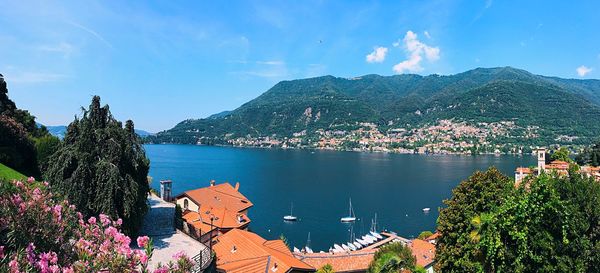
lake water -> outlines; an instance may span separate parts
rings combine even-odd
[[[297,150],[260,149],[186,145],[145,145],[147,155],[151,161],[150,175],[153,179],[152,188],[159,189],[159,180],[171,178],[175,195],[187,190],[208,186],[211,179],[221,182],[228,181],[233,185],[239,181],[241,185],[240,191],[254,203],[249,214],[251,220],[250,229],[267,239],[274,239],[283,234],[292,246],[303,247],[306,243],[309,231],[311,235],[311,247],[315,250],[327,250],[335,243],[342,243],[348,241],[350,225],[339,222],[340,218],[348,215],[348,199],[352,200],[357,220],[352,227],[357,236],[368,232],[373,216],[377,213],[379,229],[391,230],[404,237],[416,237],[422,230],[435,230],[438,209],[444,199],[451,197],[451,190],[475,171],[494,166],[512,178],[515,167],[535,165],[535,156],[497,156],[419,155]],[[289,213],[291,201],[294,205],[294,214],[300,218],[297,222],[286,223],[281,218]],[[431,207],[430,213],[423,213],[422,208]]]

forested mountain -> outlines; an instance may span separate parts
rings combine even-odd
[[[258,97],[230,112],[226,112],[203,119],[192,119],[183,121],[170,129],[147,139],[151,142],[196,143],[222,143],[237,137],[290,137],[295,133],[305,131],[309,135],[319,129],[340,128],[366,122],[376,124],[382,133],[395,128],[412,128],[428,125],[444,119],[471,123],[512,121],[518,126],[540,128],[541,138],[550,143],[559,135],[577,136],[580,142],[588,142],[600,134],[600,80],[585,80],[565,79],[535,75],[526,71],[509,67],[497,68],[479,68],[462,73],[445,76],[438,75],[420,76],[411,74],[390,76],[368,75],[349,79],[328,76],[280,82]]]

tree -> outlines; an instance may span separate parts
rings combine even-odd
[[[46,170],[49,164],[49,160],[51,155],[59,149],[61,142],[56,136],[47,135],[34,139],[34,141],[36,150],[37,160],[39,168],[42,173]]]
[[[392,273],[399,272],[403,269],[411,271],[415,271],[416,259],[413,255],[411,250],[400,242],[396,242],[384,246],[378,249],[374,256],[373,260],[370,264],[368,270],[369,273]]]
[[[572,173],[568,178],[544,174],[531,181],[527,187],[520,187],[518,194],[512,196],[499,207],[489,213],[480,215],[481,223],[476,233],[481,239],[476,243],[485,256],[484,268],[486,272],[600,272],[600,185],[593,179],[584,177],[579,174]]]
[[[484,172],[476,172],[466,180],[461,182],[453,191],[452,198],[443,202],[448,207],[441,209],[438,221],[438,231],[442,234],[437,242],[436,259],[436,272],[483,272],[483,254],[476,246],[474,242],[478,239],[473,233],[476,229],[472,222],[475,217],[488,212],[503,204],[507,198],[514,193],[514,182],[493,167]]]
[[[551,155],[550,158],[553,160],[558,160],[568,162],[573,162],[573,161],[570,157],[570,151],[565,147],[560,147],[559,149],[554,151]]]
[[[334,269],[333,268],[330,264],[326,264],[320,268],[315,272],[317,273],[335,273]]]
[[[423,240],[432,235],[434,234],[430,231],[424,231],[420,233],[418,237],[418,239],[422,239]]]
[[[39,171],[37,161],[35,146],[28,136],[27,132],[23,126],[12,118],[4,115],[0,115],[0,163],[1,163],[15,170],[28,176],[39,176]]]
[[[115,218],[123,218],[123,230],[128,234],[134,235],[141,225],[143,217],[147,210],[146,200],[149,189],[147,178],[149,167],[149,161],[146,157],[144,149],[138,136],[134,131],[133,121],[127,121],[124,128],[120,122],[113,118],[108,106],[100,107],[100,97],[95,96],[88,110],[84,110],[81,119],[76,118],[68,127],[63,144],[57,152],[52,155],[45,176],[55,189],[66,196],[84,215],[91,216],[103,213]]]

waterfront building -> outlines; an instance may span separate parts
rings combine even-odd
[[[435,256],[436,246],[433,244],[427,241],[419,239],[414,239],[408,245],[416,259],[416,264],[424,268],[427,273],[434,273],[434,268],[433,268]]]
[[[290,251],[285,243],[281,240],[267,240],[254,233],[247,231],[238,229],[234,229],[229,232],[218,237],[213,249],[216,254],[217,259],[216,263],[218,272],[229,273],[262,273],[266,272],[275,273],[287,273],[316,272],[315,268],[296,258]]]
[[[187,191],[176,197],[176,202],[183,210],[182,216],[184,222],[183,231],[198,239],[203,242],[207,242],[214,237],[228,232],[233,229],[247,229],[251,221],[248,215],[248,211],[253,205],[243,194],[239,192],[239,183],[236,183],[235,187],[228,183],[217,184],[212,179],[210,186],[193,190]]]
[[[532,167],[528,168],[524,167],[520,167],[516,168],[515,173],[515,181],[516,185],[520,184],[526,176],[534,175],[538,175],[543,172],[551,172],[555,173],[559,175],[568,175],[569,171],[568,172],[570,163],[565,161],[557,160],[552,161],[548,164],[546,164],[546,149],[541,148],[535,150],[537,159],[537,167]],[[582,166],[579,171],[587,176],[594,177],[598,180],[600,180],[600,167]]]

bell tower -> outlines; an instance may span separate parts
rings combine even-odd
[[[536,150],[537,156],[538,174],[541,174],[544,169],[545,171],[545,167],[546,157],[545,159],[546,153],[546,149],[544,148],[539,148],[537,149]]]

